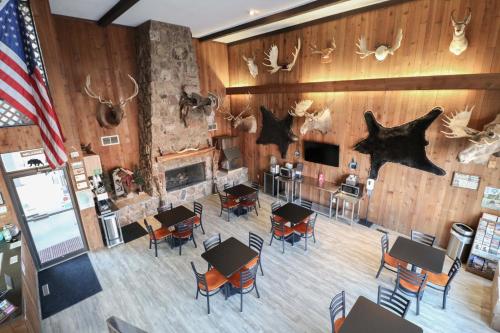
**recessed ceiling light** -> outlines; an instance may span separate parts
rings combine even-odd
[[[260,13],[260,11],[256,9],[250,9],[248,12],[250,16],[254,16]]]

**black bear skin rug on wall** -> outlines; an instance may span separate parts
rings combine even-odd
[[[258,144],[277,144],[282,157],[285,159],[289,144],[298,141],[298,137],[291,131],[291,126],[294,118],[288,113],[285,118],[281,120],[277,119],[274,114],[263,106],[260,109],[262,116],[262,129],[259,137],[256,142]]]
[[[424,116],[405,124],[399,126],[387,128],[378,123],[371,111],[365,112],[364,115],[369,134],[367,138],[357,143],[354,147],[355,150],[361,153],[370,155],[370,178],[376,179],[380,168],[387,162],[399,163],[400,164],[425,171],[441,176],[446,174],[445,171],[434,164],[427,158],[425,148],[429,143],[425,138],[425,132],[432,123],[443,111],[441,107],[436,107]]]

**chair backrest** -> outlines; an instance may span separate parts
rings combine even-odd
[[[450,269],[448,273],[448,280],[447,284],[448,286],[459,271],[462,264],[459,258],[456,258]]]
[[[197,284],[198,287],[201,283],[201,285],[204,286],[204,290],[208,290],[208,287],[205,274],[204,274],[197,272],[197,271],[195,267],[194,262],[191,261],[191,265],[196,278]]]
[[[256,182],[252,182],[251,185],[251,187],[257,191],[258,192],[260,188],[259,185],[260,184]]]
[[[335,332],[335,327],[334,323],[335,323],[336,316],[340,313],[342,314],[342,317],[345,317],[345,291],[342,291],[333,298],[330,304],[329,311],[330,309],[330,315],[332,328],[332,332],[334,333],[338,333],[339,332]]]
[[[220,232],[219,234],[213,235],[207,239],[203,241],[203,246],[204,244],[205,251],[207,251],[213,248],[221,243],[221,239]]]
[[[147,231],[151,239],[156,240],[153,229],[149,224],[146,219],[144,219],[144,223]]]
[[[244,286],[248,284],[247,288],[251,287],[255,282],[257,274],[258,265],[254,265],[253,267],[247,270],[240,271],[240,286]],[[252,283],[250,284],[247,283],[251,281]]]
[[[311,210],[312,208],[312,202],[308,200],[301,199],[301,201],[300,205],[305,208]]]
[[[382,256],[383,257],[385,253],[387,253],[389,249],[389,240],[388,235],[384,233],[381,238],[381,242]]]
[[[417,292],[412,291],[408,291],[410,294],[414,294],[418,293],[422,290],[426,283],[427,279],[427,273],[421,274],[407,269],[399,265],[398,266],[397,274],[396,283],[399,288],[401,285],[400,281],[405,281],[406,283],[414,286],[418,288]]]
[[[285,228],[285,224],[283,223],[278,222],[274,220],[273,216],[270,217],[270,218],[272,226],[272,230],[273,234],[274,235],[276,231],[284,232]]]
[[[226,184],[223,185],[223,189],[225,190],[233,186],[231,186],[231,185],[226,183]]]
[[[405,318],[410,306],[411,301],[396,291],[379,286],[378,291],[377,304],[381,306],[403,318]]]
[[[281,201],[276,201],[272,203],[271,204],[271,212],[273,212],[282,206],[282,205]]]
[[[259,253],[259,255],[261,254],[264,242],[263,238],[262,238],[256,234],[251,232],[249,232],[249,246],[252,250],[253,249]]]
[[[159,206],[157,210],[158,214],[159,214],[166,211],[173,209],[173,204],[171,203],[168,205],[164,205],[160,207]]]
[[[201,203],[194,201],[193,206],[193,210],[195,214],[197,214],[200,218],[202,215],[203,209],[203,205]]]
[[[411,231],[411,240],[416,241],[429,246],[433,246],[434,243],[436,238],[435,236],[426,234],[418,231],[412,230]]]
[[[192,219],[191,219],[180,223],[176,224],[175,228],[176,232],[178,232],[193,231],[194,225],[194,223]]]
[[[308,220],[307,225],[308,232],[312,232],[314,230],[316,221],[317,219],[317,213],[316,213],[312,215],[311,215]]]

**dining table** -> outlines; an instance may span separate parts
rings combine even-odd
[[[289,202],[273,211],[272,214],[280,217],[289,223],[292,227],[302,222],[314,213],[314,211],[296,204]],[[285,239],[288,242],[293,244],[298,242],[301,240],[301,236],[295,233],[293,233]]]
[[[415,324],[399,316],[375,303],[363,296],[360,296],[356,301],[346,317],[344,322],[338,333],[422,333],[423,329]]]
[[[421,268],[421,269],[435,273],[442,273],[446,252],[435,247],[423,244],[401,236],[399,236],[394,243],[389,252],[391,256],[404,261],[412,265],[413,269],[417,267]]]
[[[257,192],[257,190],[249,186],[243,184],[239,184],[228,188],[224,189],[224,191],[227,195],[231,196],[234,200],[238,201]],[[233,210],[233,213],[238,216],[243,215],[247,213],[247,210],[243,207],[239,206]]]
[[[172,229],[174,227],[178,224],[186,221],[195,217],[197,215],[193,211],[183,206],[178,206],[171,209],[162,212],[154,216],[155,219],[159,221],[164,228]],[[175,240],[169,237],[171,247],[173,248],[181,244],[187,242],[187,239],[179,239]]]

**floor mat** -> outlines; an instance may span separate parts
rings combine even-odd
[[[38,273],[39,287],[41,305],[42,319],[47,318],[103,290],[102,289],[89,258],[87,254],[84,254],[42,271]]]
[[[134,240],[144,236],[147,235],[147,232],[139,223],[135,222],[122,227],[122,232],[124,243],[127,243]]]

